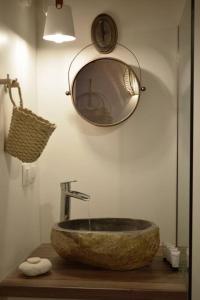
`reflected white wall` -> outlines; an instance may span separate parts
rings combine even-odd
[[[52,224],[58,220],[59,214],[60,191],[59,184],[62,180],[76,179],[80,181],[72,188],[91,194],[90,210],[92,217],[118,216],[149,219],[159,224],[161,231],[161,239],[170,242],[175,242],[176,190],[176,138],[177,94],[176,86],[177,78],[177,28],[183,8],[183,1],[142,1],[89,0],[66,1],[72,8],[77,39],[74,43],[58,45],[42,41],[42,33],[44,25],[44,17],[39,4],[38,11],[39,28],[37,81],[38,85],[39,112],[57,124],[57,128],[48,145],[48,151],[45,151],[40,161],[41,176],[40,180],[42,240],[48,241]],[[90,30],[93,19],[101,12],[109,13],[116,21],[119,32],[119,41],[135,51],[142,66],[144,84],[147,88],[134,115],[124,124],[111,128],[98,128],[87,123],[78,116],[73,107],[71,99],[64,94],[67,89],[67,73],[69,65],[73,57],[82,47],[91,42],[90,35]],[[88,205],[72,199],[72,217],[88,217]],[[121,51],[120,58],[131,64],[135,64],[134,59],[128,54]],[[93,55],[90,51],[82,55],[83,59],[90,60]],[[113,51],[112,56],[117,54]]]
[[[187,0],[182,18],[180,23],[179,30],[179,74],[178,99],[178,245],[184,247],[188,247],[189,243],[189,214],[190,192],[190,129],[191,107],[191,1]]]

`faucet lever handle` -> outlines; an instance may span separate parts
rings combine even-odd
[[[74,182],[77,182],[77,180],[70,180],[72,181],[61,182],[61,184],[66,184]]]
[[[75,182],[77,182],[77,180],[72,180],[70,181],[64,182],[68,184]]]
[[[76,180],[70,180],[72,181],[62,182],[60,183],[61,189],[68,190],[66,189],[70,190],[71,184],[71,183],[76,182],[78,181]]]

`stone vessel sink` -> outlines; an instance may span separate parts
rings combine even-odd
[[[120,218],[98,218],[94,219],[78,219],[65,221],[57,224],[52,228],[51,237],[52,245],[58,254],[65,259],[72,261],[76,261],[105,269],[118,270],[129,270],[142,267],[150,264],[159,247],[159,230],[158,226],[151,222],[144,220]]]

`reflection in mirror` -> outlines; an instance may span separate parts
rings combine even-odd
[[[84,119],[93,124],[99,126],[109,126],[118,124],[127,119],[134,112],[139,100],[140,88],[138,79],[130,66],[119,60],[110,58],[101,58],[103,59],[98,59],[91,62],[86,65],[79,71],[74,80],[72,90],[73,103],[77,111]]]

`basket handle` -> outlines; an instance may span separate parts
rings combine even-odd
[[[12,103],[14,107],[18,107],[17,106],[13,98],[12,91],[12,82],[9,82],[8,86],[9,96]],[[19,85],[17,86],[20,102],[20,107],[23,108],[23,102],[21,90],[20,86]]]

